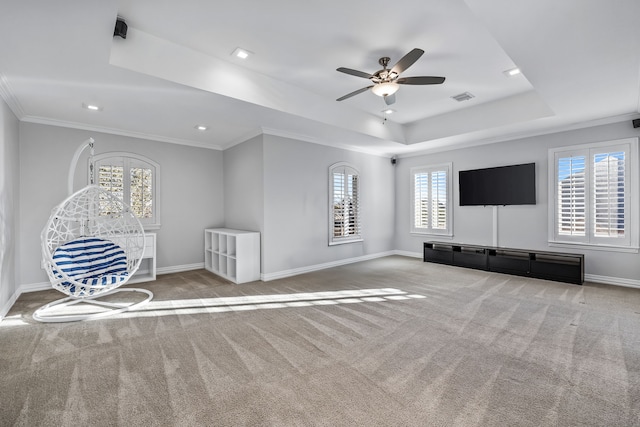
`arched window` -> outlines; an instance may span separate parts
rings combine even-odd
[[[352,166],[343,162],[330,165],[329,172],[329,245],[332,245],[362,241],[361,229],[360,206],[360,179],[358,171]]]
[[[160,166],[155,162],[141,155],[125,152],[111,152],[94,156],[94,183],[107,190],[131,206],[133,212],[140,220],[146,230],[160,228],[159,198],[158,184],[160,181]]]

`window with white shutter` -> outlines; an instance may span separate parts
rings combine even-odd
[[[550,194],[554,195],[550,216],[553,230],[550,234],[550,243],[564,243],[611,247],[638,247],[638,215],[637,200],[633,204],[630,195],[637,193],[636,177],[638,165],[637,152],[637,138],[555,149],[550,150]],[[632,188],[636,189],[632,194]]]
[[[352,166],[343,162],[332,165],[329,169],[330,190],[329,213],[329,245],[355,242],[362,241],[360,211],[360,177],[358,171]]]
[[[431,166],[412,168],[410,172],[411,178],[411,232],[425,234],[452,235],[452,201],[451,164],[444,164]]]
[[[626,151],[614,151],[616,152],[596,153],[593,158],[593,186],[592,190],[593,204],[592,216],[593,222],[593,236],[600,237],[624,238],[626,233],[625,219],[626,181]]]
[[[95,184],[110,192],[130,206],[132,211],[141,221],[145,229],[155,229],[160,227],[159,202],[159,194],[157,187],[159,180],[160,166],[148,158],[136,154],[118,152],[120,153],[106,153],[95,156],[94,163]],[[100,205],[101,215],[108,215],[109,202]]]
[[[557,234],[567,236],[585,236],[586,214],[585,206],[586,200],[585,175],[585,169],[586,155],[575,155],[577,156],[561,157],[558,160],[558,183],[557,188],[558,210],[557,215],[558,227]]]

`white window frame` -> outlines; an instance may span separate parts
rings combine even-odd
[[[329,246],[358,242],[363,242],[362,232],[361,213],[361,199],[362,189],[361,176],[357,168],[351,164],[343,161],[330,165],[328,177],[329,181],[328,222],[328,228]],[[353,175],[357,176],[357,181],[355,197],[356,234],[344,236],[334,236],[334,229],[335,225],[334,216],[334,173],[340,172],[344,175],[349,175],[348,171]],[[347,179],[345,176],[344,183],[345,187],[347,186]],[[346,192],[346,187],[340,190]]]
[[[145,230],[154,230],[159,229],[161,225],[160,204],[160,193],[159,189],[160,177],[160,165],[156,162],[144,156],[135,153],[125,152],[108,152],[93,156],[94,165],[93,178],[95,183],[98,184],[98,173],[100,165],[123,165],[124,191],[125,201],[127,205],[130,203],[130,193],[131,189],[130,174],[131,167],[139,167],[150,168],[152,171],[152,218],[139,218]]]
[[[639,244],[639,192],[640,188],[638,184],[639,178],[638,138],[627,138],[615,140],[554,148],[548,150],[548,189],[549,199],[548,222],[548,246],[569,247],[583,247],[587,249],[637,253]],[[624,225],[624,237],[597,237],[594,232],[593,182],[594,177],[593,164],[594,155],[608,153],[625,151]],[[558,185],[558,159],[576,156],[585,156],[585,236],[559,234],[558,227],[559,210]]]
[[[410,234],[431,235],[453,237],[453,202],[452,163],[444,163],[410,168]],[[415,183],[417,175],[428,174],[429,190],[429,200],[428,213],[433,211],[431,192],[432,190],[431,179],[433,172],[445,172],[446,180],[446,224],[445,228],[434,228],[431,213],[428,219],[429,224],[425,227],[416,224],[416,189]]]

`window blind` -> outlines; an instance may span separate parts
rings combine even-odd
[[[616,250],[612,248],[635,249],[638,245],[638,238],[636,230],[638,226],[638,203],[631,195],[636,193],[638,178],[629,178],[637,175],[637,139],[627,139],[554,149],[550,149],[549,160],[555,162],[550,169],[556,174],[551,179],[550,188],[555,185],[555,198],[553,202],[553,223],[550,228],[550,242],[557,243],[583,244],[591,246],[601,246],[603,250]]]
[[[332,221],[331,228],[330,243],[337,243],[355,240],[359,240],[361,236],[359,174],[354,168],[346,166],[337,166],[331,168],[330,182],[331,186],[331,215]]]
[[[624,237],[625,231],[625,152],[600,153],[593,155],[593,188],[592,192],[593,204],[593,232],[596,237]]]
[[[429,228],[429,173],[416,173],[414,176],[414,220],[416,228]]]
[[[100,165],[98,168],[98,185],[103,189],[110,193],[118,199],[122,200],[124,196],[124,167],[115,165]],[[111,208],[112,202],[105,196],[101,195],[99,202],[100,216],[110,216],[114,214]]]
[[[333,237],[341,237],[345,235],[345,226],[344,209],[345,193],[344,188],[345,178],[343,172],[333,172],[333,214],[334,222]]]
[[[130,170],[130,180],[131,186],[130,205],[135,215],[141,218],[151,218],[153,214],[152,170],[148,168],[132,167]]]
[[[557,195],[558,205],[557,215],[558,235],[579,236],[585,236],[586,205],[585,168],[586,156],[574,156],[572,157],[563,157],[558,160],[558,191]]]
[[[447,176],[446,171],[435,171],[431,173],[431,206],[432,228],[443,230],[447,228]]]
[[[449,182],[449,168],[419,168],[412,170],[413,184],[412,190],[413,202],[413,211],[412,230],[416,232],[447,232],[449,225],[450,197]]]

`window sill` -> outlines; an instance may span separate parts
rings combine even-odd
[[[160,230],[161,226],[160,224],[144,224],[143,222],[143,227],[144,231]]]
[[[445,233],[422,232],[418,231],[410,231],[411,236],[412,235],[419,236],[428,236],[437,237],[445,239],[453,239],[453,234]]]
[[[359,239],[351,239],[347,240],[333,241],[329,242],[329,246],[333,246],[338,245],[353,243],[363,242],[363,239],[361,238],[357,238]]]
[[[570,248],[577,248],[586,250],[607,251],[611,252],[630,253],[639,253],[640,248],[631,246],[621,246],[603,245],[580,243],[567,242],[549,241],[547,245],[551,247]]]

